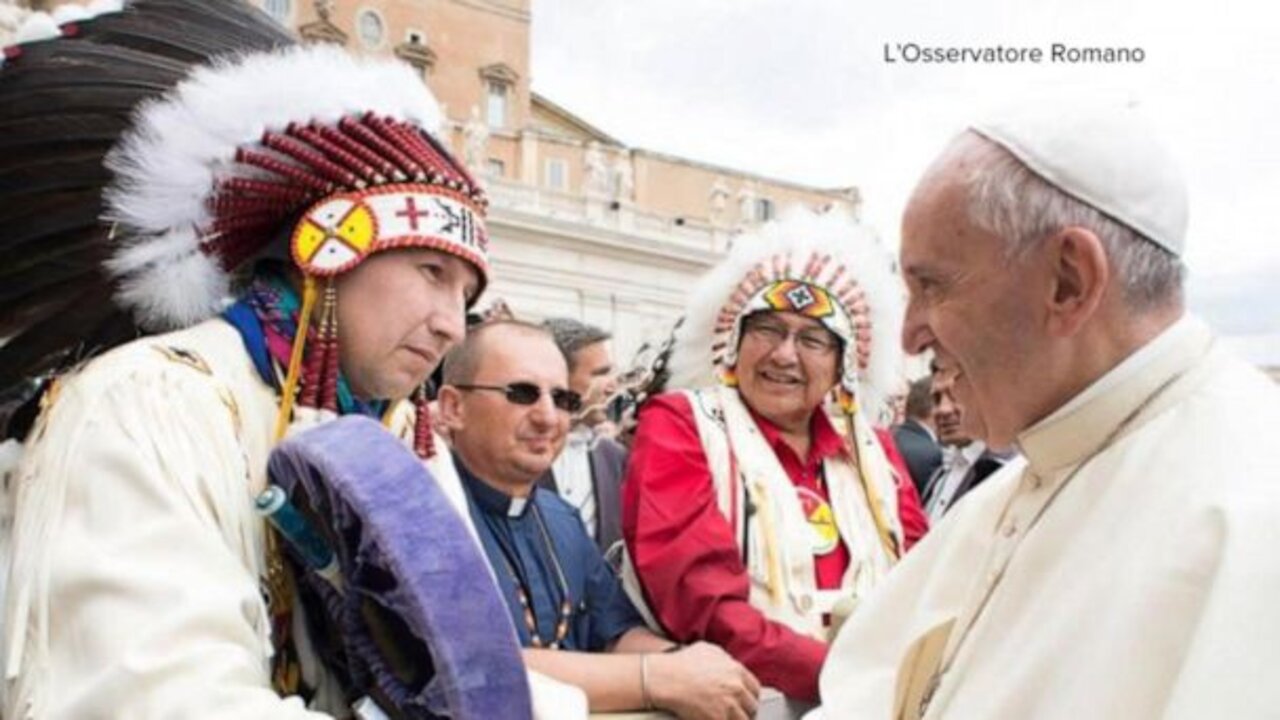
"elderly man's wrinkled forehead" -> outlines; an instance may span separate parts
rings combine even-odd
[[[917,184],[909,204],[913,204],[922,197],[934,194],[953,183],[958,183],[960,187],[966,188],[976,181],[990,164],[1008,155],[1007,151],[972,131],[965,131],[952,138],[939,155],[929,166]]]

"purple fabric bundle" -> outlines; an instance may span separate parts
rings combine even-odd
[[[517,640],[484,558],[465,524],[419,459],[375,421],[361,416],[346,416],[287,439],[270,455],[269,478],[287,492],[292,503],[328,541],[338,558],[344,586],[341,592],[289,553],[314,640],[325,662],[343,683],[352,700],[368,694],[393,716],[410,719],[449,717],[463,720],[522,719],[532,717],[529,687]]]

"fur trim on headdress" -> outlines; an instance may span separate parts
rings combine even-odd
[[[218,261],[201,250],[202,238],[191,228],[206,228],[212,219],[209,204],[217,181],[225,177],[241,146],[257,143],[265,131],[283,131],[292,122],[336,123],[340,118],[371,113],[434,131],[440,121],[439,109],[418,75],[407,64],[388,60],[356,59],[339,49],[317,44],[227,60],[199,68],[163,98],[140,107],[131,130],[107,158],[107,165],[118,178],[107,193],[107,219],[117,223],[119,246],[108,266],[121,278],[118,300],[146,327],[158,329],[187,326],[220,311],[228,295],[229,275]],[[178,292],[151,292],[173,282],[173,268],[184,267],[184,276],[199,282]]]
[[[750,294],[780,279],[803,280],[823,288],[853,319],[864,318],[870,322],[865,368],[857,362],[857,347],[847,348],[843,371],[856,373],[855,381],[843,383],[857,388],[853,393],[867,417],[878,418],[887,407],[888,396],[900,392],[903,379],[900,333],[905,292],[892,257],[871,231],[846,215],[835,212],[819,215],[800,210],[735,239],[730,255],[701,279],[690,296],[683,324],[675,331],[675,344],[667,366],[670,372],[667,389],[702,387],[716,383],[720,364],[735,362],[737,347],[715,348],[728,337],[736,344],[741,319],[738,315]],[[727,333],[724,314],[732,313],[734,325]],[[864,301],[866,310],[849,306]]]

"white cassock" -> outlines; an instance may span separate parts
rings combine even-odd
[[[1186,317],[1017,439],[1025,460],[1015,460],[977,489],[907,555],[882,588],[843,626],[819,680],[824,707],[808,715],[809,720],[913,718],[1184,718],[1188,719],[1280,717],[1280,473],[1280,387],[1220,347],[1203,323]]]

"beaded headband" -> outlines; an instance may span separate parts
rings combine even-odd
[[[839,400],[843,403],[852,403],[859,374],[867,368],[870,354],[871,326],[865,294],[843,264],[834,262],[830,254],[812,251],[802,258],[789,253],[777,254],[756,263],[741,280],[717,315],[712,350],[718,378],[723,383],[733,386],[737,384],[736,366],[738,349],[745,319],[758,312],[791,312],[815,319],[840,339],[843,350],[840,365]]]
[[[225,266],[235,267],[257,251],[264,235],[304,204],[310,204],[291,236],[291,254],[297,266],[309,275],[328,277],[346,272],[374,251],[403,247],[426,247],[459,255],[476,267],[483,283],[488,274],[487,239],[482,219],[488,200],[473,180],[431,136],[412,125],[370,113],[360,118],[346,117],[334,125],[291,123],[284,132],[264,132],[259,145],[278,154],[247,146],[237,148],[235,162],[262,170],[270,179],[236,176],[219,183],[210,202],[213,218],[203,246],[218,255]]]

